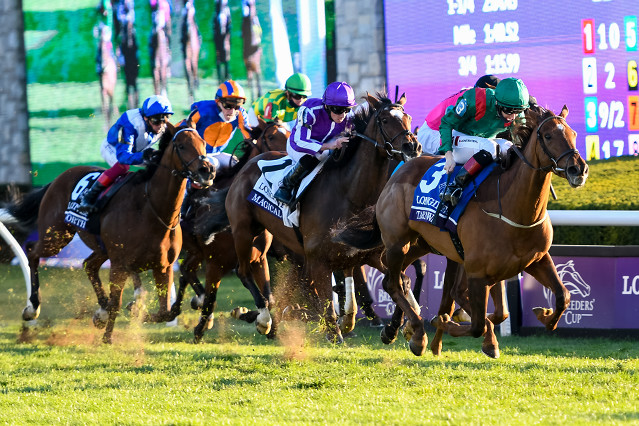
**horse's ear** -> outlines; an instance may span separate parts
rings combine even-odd
[[[189,127],[194,129],[196,128],[196,124],[194,120],[194,115],[198,110],[196,109],[192,111],[191,112],[187,118],[186,117],[185,124]]]
[[[560,113],[560,116],[565,119],[567,116],[569,111],[567,106],[565,105],[564,105]]]
[[[399,104],[403,106],[406,102],[407,100],[405,92],[401,94],[401,96],[397,102]]]
[[[367,91],[366,95],[366,98],[369,104],[376,110],[379,108],[379,100],[375,97],[369,93]]]

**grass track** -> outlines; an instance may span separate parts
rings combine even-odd
[[[492,361],[479,352],[480,340],[444,338],[444,355],[413,357],[402,338],[389,347],[379,342],[378,331],[360,324],[342,348],[330,345],[314,329],[317,325],[289,323],[282,328],[279,341],[269,341],[256,333],[253,325],[238,323],[226,314],[234,306],[247,303],[251,298],[236,279],[226,279],[221,286],[216,324],[200,345],[190,344],[196,313],[187,312],[177,329],[158,325],[139,325],[125,313],[118,319],[112,347],[99,344],[102,331],[92,328],[90,316],[97,304],[82,272],[50,268],[42,273],[44,306],[39,326],[21,334],[19,316],[24,303],[24,288],[18,268],[0,265],[0,292],[5,296],[0,305],[0,423],[21,424],[307,424],[586,424],[636,424],[639,420],[639,343],[634,341],[597,339],[565,339],[549,336],[500,338],[502,358]],[[27,337],[27,343],[18,343],[19,337]],[[124,301],[131,296],[128,288]]]

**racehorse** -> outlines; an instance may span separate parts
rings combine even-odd
[[[167,85],[169,73],[170,61],[170,49],[167,35],[163,27],[158,26],[154,35],[155,39],[155,45],[154,56],[151,64],[152,68],[154,93],[160,95],[167,96]]]
[[[262,29],[256,11],[255,0],[244,0],[243,5],[242,32],[243,46],[243,54],[244,62],[247,73],[247,84],[252,93],[253,99],[258,99],[261,95],[261,67],[262,49],[261,45]]]
[[[195,20],[195,9],[192,3],[192,0],[188,0],[184,6],[183,18],[181,26],[181,41],[188,92],[189,100],[189,104],[193,104],[195,97],[195,92],[199,85],[198,66],[201,43],[201,38],[197,24]]]
[[[306,190],[298,207],[300,214],[300,227],[296,229],[286,227],[280,219],[249,202],[247,198],[261,173],[256,161],[280,158],[284,154],[270,153],[262,154],[247,163],[232,183],[226,196],[226,215],[219,218],[219,228],[230,223],[239,262],[238,277],[251,293],[259,312],[256,322],[258,332],[265,334],[269,332],[272,323],[267,300],[260,292],[250,274],[250,257],[254,238],[266,228],[281,243],[296,253],[305,257],[305,276],[309,278],[309,284],[312,310],[324,314],[327,337],[330,341],[343,342],[338,326],[332,299],[331,272],[335,270],[345,270],[365,264],[381,268],[381,258],[358,253],[351,256],[342,246],[331,241],[330,230],[340,218],[346,218],[375,203],[386,181],[389,158],[411,158],[419,154],[421,148],[410,130],[411,118],[402,110],[407,98],[403,94],[395,104],[383,94],[375,96],[368,94],[366,106],[359,107],[354,114],[353,122],[355,130],[351,140],[338,158],[326,162],[322,171]]]
[[[229,79],[229,73],[230,51],[231,45],[230,41],[231,33],[231,14],[228,5],[228,0],[215,0],[215,4],[216,12],[212,21],[213,33],[213,37],[216,53],[216,64],[219,84]]]
[[[370,248],[382,243],[386,250],[386,264],[389,270],[384,287],[397,305],[406,315],[413,331],[409,346],[415,355],[423,354],[426,342],[423,322],[417,311],[405,296],[399,274],[417,256],[436,251],[463,265],[467,275],[469,308],[472,321],[470,325],[461,325],[452,321],[444,314],[449,307],[440,305],[440,314],[433,324],[454,336],[493,336],[482,343],[482,351],[492,357],[499,357],[499,351],[492,323],[485,315],[489,288],[496,282],[516,275],[523,270],[531,275],[555,295],[555,309],[534,308],[535,314],[548,330],[554,330],[570,299],[569,292],[561,281],[548,251],[552,242],[553,230],[547,212],[547,203],[550,192],[551,177],[553,173],[566,179],[572,188],[584,186],[588,176],[588,166],[575,148],[576,134],[565,121],[569,109],[564,106],[559,116],[540,107],[527,109],[526,124],[515,127],[515,144],[512,151],[519,157],[507,169],[496,168],[480,186],[458,222],[457,233],[464,252],[458,252],[449,234],[425,222],[409,220],[414,192],[426,170],[438,161],[437,157],[421,157],[405,164],[391,178],[381,194],[375,208],[376,219],[371,230],[358,234],[352,233],[348,243],[359,248]],[[387,327],[389,335],[396,332],[397,324],[392,322]]]
[[[201,216],[205,216],[209,213],[208,197],[215,197],[215,191],[228,188],[240,169],[252,158],[263,152],[285,150],[288,137],[288,132],[280,122],[266,122],[258,117],[259,124],[253,130],[251,138],[245,140],[239,145],[243,150],[243,155],[238,158],[238,162],[228,171],[219,173],[213,186],[205,190],[193,201],[195,213],[183,218],[182,227],[184,231],[184,259],[180,265],[181,277],[176,299],[170,311],[179,313],[186,288],[189,284],[193,287],[199,297],[203,297],[201,318],[194,330],[194,338],[197,343],[202,339],[205,331],[213,326],[217,292],[222,278],[235,269],[237,260],[231,232],[227,231],[216,234],[214,241],[207,243],[194,229],[197,222],[202,220]],[[269,233],[254,244],[250,261],[254,277],[259,283],[263,294],[270,294],[270,278],[266,256],[272,237]],[[197,276],[198,269],[203,262],[205,266],[205,281],[206,287],[202,288]],[[198,300],[192,300],[192,306],[198,305]]]
[[[126,86],[126,93],[128,109],[138,108],[139,96],[137,84],[137,79],[139,71],[138,48],[134,25],[134,21],[126,21],[121,30],[122,36],[121,38],[120,49],[124,62],[124,70]]]
[[[27,247],[32,287],[31,296],[22,314],[25,321],[38,318],[41,302],[38,269],[40,258],[53,256],[69,243],[76,233],[93,252],[84,262],[84,267],[96,293],[100,308],[93,317],[94,324],[100,328],[106,327],[102,342],[111,343],[114,323],[121,307],[123,287],[128,276],[147,270],[152,269],[159,300],[158,312],[147,317],[146,321],[159,322],[175,319],[175,314],[170,312],[167,297],[168,284],[173,280],[173,265],[179,254],[182,242],[182,232],[178,222],[187,177],[205,186],[212,184],[214,173],[213,167],[206,159],[204,142],[189,122],[188,126],[176,128],[169,124],[160,142],[156,160],[145,169],[138,172],[115,194],[100,214],[100,230],[98,235],[87,232],[65,222],[65,211],[70,203],[69,199],[79,181],[90,172],[101,171],[93,167],[80,166],[69,169],[44,188],[27,195],[21,203],[8,208],[9,212],[25,226],[37,220],[39,239]],[[99,268],[107,259],[111,260],[109,298],[104,292],[99,275]]]
[[[114,104],[114,95],[117,78],[117,65],[111,37],[111,30],[108,26],[101,23],[97,28],[99,48],[99,62],[97,67],[100,84],[101,104],[101,109],[105,122],[104,129],[107,130],[111,125],[112,116],[117,113],[117,108]]]

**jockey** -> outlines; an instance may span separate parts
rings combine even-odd
[[[232,80],[227,80],[218,87],[214,100],[201,101],[193,103],[191,107],[191,117],[198,133],[207,143],[206,150],[207,156],[217,171],[228,169],[235,163],[235,159],[230,153],[221,152],[227,147],[235,132],[239,128],[244,138],[250,138],[250,129],[247,125],[248,121],[246,110],[242,106],[246,100],[244,91],[240,84]],[[182,210],[184,216],[189,211],[194,190],[200,189],[195,183],[188,181],[187,191]]]
[[[454,107],[443,116],[440,126],[441,145],[439,152],[445,154],[444,170],[451,174],[457,162],[465,165],[442,196],[442,201],[449,202],[453,207],[457,204],[462,187],[481,171],[487,165],[505,153],[512,143],[504,139],[489,139],[506,130],[512,130],[512,125],[516,119],[520,121],[525,120],[524,112],[529,106],[529,92],[521,79],[507,78],[500,81],[494,89],[473,88],[463,93]]]
[[[432,109],[427,115],[423,124],[419,128],[417,135],[418,142],[422,145],[423,154],[436,155],[441,144],[441,140],[439,132],[440,123],[443,116],[448,110],[453,108],[457,101],[468,88],[464,88],[445,99]],[[492,75],[484,75],[477,80],[474,87],[485,88],[490,88],[494,89],[500,80],[500,79]]]
[[[350,138],[342,135],[350,130],[352,118],[348,113],[356,105],[354,92],[351,86],[345,82],[333,82],[327,86],[322,98],[312,98],[307,100],[299,110],[297,119],[287,143],[287,153],[294,163],[293,167],[284,178],[278,191],[274,194],[274,198],[282,202],[290,205],[294,199],[293,191],[299,184],[319,163],[320,153],[327,150],[339,149]]]
[[[100,175],[93,185],[83,195],[79,209],[80,211],[91,212],[96,210],[95,204],[99,194],[116,180],[116,178],[127,173],[131,165],[141,165],[144,161],[143,152],[159,141],[165,130],[169,116],[173,114],[172,106],[168,99],[162,96],[155,95],[146,99],[143,103],[142,108],[129,110],[124,113],[109,130],[106,138],[103,142],[101,148],[101,154],[110,167]]]
[[[197,132],[207,143],[206,149],[208,157],[218,170],[230,167],[233,160],[231,154],[222,152],[228,145],[236,130],[239,129],[245,139],[250,137],[250,128],[248,124],[247,111],[242,106],[246,100],[244,91],[240,84],[232,80],[227,80],[218,87],[214,100],[199,101],[192,104],[191,109],[192,119],[196,125]]]
[[[299,73],[295,73],[286,80],[285,89],[276,89],[269,92],[255,101],[248,113],[249,122],[251,126],[258,126],[258,116],[267,122],[273,121],[279,118],[286,126],[290,131],[296,119],[298,110],[301,106],[311,94],[311,81],[305,74]]]

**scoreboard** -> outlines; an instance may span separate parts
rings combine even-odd
[[[441,101],[464,87],[471,87],[479,77],[485,74],[493,74],[500,78],[520,77],[540,104],[558,114],[565,103],[569,109],[568,122],[578,134],[577,147],[586,160],[601,159],[625,155],[639,155],[639,93],[638,89],[639,39],[639,0],[384,0],[387,80],[389,88],[397,87],[407,94],[406,110],[413,116],[413,125],[421,125],[428,112]]]

